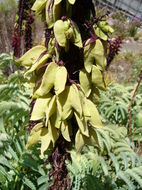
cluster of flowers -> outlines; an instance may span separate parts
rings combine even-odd
[[[116,55],[119,53],[121,46],[122,42],[122,38],[119,36],[120,37],[109,39],[108,42],[108,50],[107,63],[107,67],[109,67],[110,63],[111,63],[115,56]]]
[[[32,46],[32,30],[31,25],[34,21],[33,16],[31,11],[31,7],[33,3],[33,0],[26,1],[24,0],[20,0],[19,2],[19,6],[17,15],[17,19],[15,24],[12,39],[12,45],[14,52],[14,54],[16,57],[20,57],[21,53],[21,38],[24,34],[25,46],[25,51],[29,50]],[[25,22],[25,27],[23,27],[23,25]],[[25,28],[24,30],[22,29]]]

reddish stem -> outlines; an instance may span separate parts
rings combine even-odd
[[[129,135],[131,138],[132,140],[132,107],[134,99],[137,94],[138,90],[142,80],[142,70],[141,73],[140,72],[138,83],[131,99],[131,101],[129,107]]]

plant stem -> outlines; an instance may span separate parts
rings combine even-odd
[[[138,90],[142,80],[142,70],[141,73],[140,72],[138,83],[134,92],[132,96],[131,101],[129,107],[129,135],[131,138],[132,140],[132,107],[134,99],[137,94]]]
[[[50,188],[49,190],[69,190],[71,189],[70,184],[70,179],[68,173],[67,167],[66,164],[66,160],[70,160],[71,162],[71,157],[69,153],[66,150],[68,144],[61,136],[58,141],[57,140],[56,145],[53,151],[51,156],[49,157],[48,162],[52,163],[52,167],[53,166],[49,173],[50,177],[53,177],[53,184]]]

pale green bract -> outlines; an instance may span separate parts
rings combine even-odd
[[[62,0],[56,0],[52,1],[48,0],[36,0],[32,8],[36,14],[41,14],[46,21],[48,29],[51,31],[51,37],[48,43],[48,47],[41,46],[36,46],[30,50],[17,61],[21,65],[27,68],[25,75],[30,78],[29,83],[35,83],[33,95],[32,97],[35,101],[31,115],[30,121],[36,121],[37,123],[33,128],[29,136],[27,147],[28,148],[39,142],[41,143],[41,156],[44,157],[45,151],[49,148],[53,149],[59,137],[61,136],[72,145],[72,138],[75,137],[75,147],[78,154],[81,151],[84,145],[98,146],[98,141],[96,131],[97,130],[103,127],[99,113],[94,103],[99,96],[99,89],[105,89],[105,85],[104,78],[102,74],[106,65],[106,61],[104,45],[100,39],[107,40],[107,33],[112,31],[105,22],[98,25],[94,26],[94,32],[101,38],[94,41],[93,43],[91,39],[86,40],[84,47],[83,46],[81,33],[77,24],[71,19],[72,13],[76,0],[66,0],[66,5],[64,8]],[[62,53],[68,54],[73,43],[80,55],[81,60],[84,58],[84,68],[82,67],[78,69],[79,77],[79,81],[73,80],[72,79],[66,63],[62,57]],[[72,120],[74,120],[74,126],[72,126]],[[67,17],[63,17],[65,12]],[[77,62],[72,64],[78,64]]]
[[[40,13],[44,10],[46,3],[48,0],[36,0],[32,8],[32,10],[36,12],[36,14],[42,14]]]
[[[17,61],[18,64],[26,67],[30,67],[35,63],[39,60],[38,59],[42,53],[46,51],[46,47],[44,46],[39,45],[34,47],[28,51],[19,59]]]
[[[63,21],[62,20],[58,20],[54,25],[54,31],[55,37],[57,41],[61,47],[66,47],[67,41],[65,33],[66,31],[65,30],[65,26]]]
[[[98,65],[98,67],[102,70],[104,70],[106,65],[106,60],[104,52],[104,48],[101,41],[99,39],[94,42],[88,45],[89,40],[86,42],[84,50],[84,65],[87,72],[90,73],[92,69],[92,67],[94,64]]]
[[[55,22],[54,27],[54,31],[55,37],[57,41],[60,46],[66,48],[66,49],[68,48],[68,44],[69,40],[75,45],[80,48],[81,48],[83,47],[82,42],[82,41],[79,29],[75,23],[74,22],[74,26],[72,26],[72,24],[69,20],[65,21],[59,20]]]

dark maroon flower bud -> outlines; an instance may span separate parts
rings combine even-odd
[[[34,21],[33,14],[30,12],[28,16],[27,15],[25,30],[25,37],[24,35],[25,43],[25,51],[28,51],[31,47],[32,49],[32,26],[30,25],[32,25]]]
[[[28,33],[28,36],[25,34],[26,35],[25,39],[26,38],[26,46],[25,44],[26,49],[30,49],[28,48],[31,47],[31,31],[32,33],[31,26],[30,26],[33,22],[33,20],[32,15],[29,15],[30,11],[31,12],[30,10],[32,6],[33,2],[33,0],[25,1],[27,0],[19,0],[19,5],[17,14],[18,18],[14,28],[12,39],[12,46],[14,50],[14,56],[19,57],[20,57],[21,53],[21,38],[23,34],[22,27],[23,29],[22,25],[23,27],[23,21],[26,20],[26,28],[25,26],[26,30],[25,33],[27,33]],[[27,45],[28,44],[29,42],[29,45]]]
[[[119,37],[111,39],[108,40],[108,49],[109,53],[108,51],[107,62],[107,68],[108,68],[115,56],[119,53],[121,47],[122,41],[122,39],[119,35]]]

